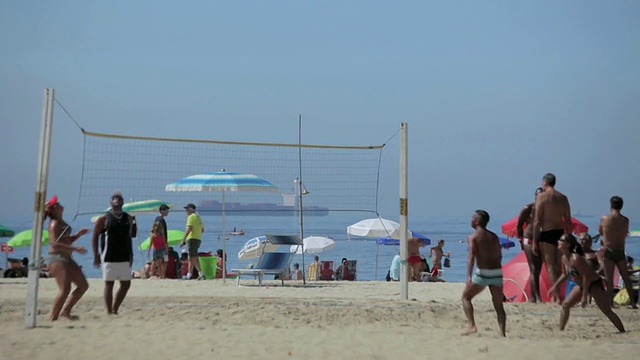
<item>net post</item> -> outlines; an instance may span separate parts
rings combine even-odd
[[[400,281],[401,285],[401,299],[408,300],[408,266],[407,262],[408,258],[407,237],[408,229],[408,211],[407,196],[408,178],[407,174],[408,164],[408,123],[401,123],[400,144],[400,172],[399,176],[400,204],[400,215],[399,219],[400,227],[400,255],[402,260],[401,263]]]
[[[33,236],[30,249],[30,254],[31,260],[28,266],[28,274],[27,295],[25,313],[25,327],[32,328],[36,327],[37,307],[37,301],[40,269],[41,245],[44,217],[44,210],[48,176],[51,134],[53,119],[53,109],[55,89],[45,89],[40,138],[38,166],[37,171],[37,181],[34,205],[34,217],[32,230]]]

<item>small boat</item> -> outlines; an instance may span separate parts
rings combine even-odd
[[[244,235],[245,233],[245,231],[243,229],[237,230],[234,227],[234,230],[228,233],[231,235]]]

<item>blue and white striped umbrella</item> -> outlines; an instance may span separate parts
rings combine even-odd
[[[229,191],[235,192],[240,191],[269,192],[278,192],[277,187],[268,181],[255,175],[235,172],[220,171],[193,175],[182,179],[167,185],[165,188],[166,191],[220,191],[224,192]]]
[[[197,192],[212,191],[218,191],[222,192],[222,222],[221,237],[223,244],[223,251],[226,255],[226,241],[225,228],[226,224],[225,203],[225,192],[230,191],[235,192],[239,191],[258,192],[278,192],[277,187],[268,181],[262,178],[252,174],[233,172],[228,172],[223,169],[223,171],[207,173],[193,175],[169,184],[165,188],[166,191],[193,191]],[[226,278],[226,265],[223,269],[223,283]]]

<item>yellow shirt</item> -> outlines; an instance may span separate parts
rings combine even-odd
[[[201,236],[203,227],[202,222],[200,217],[197,213],[193,213],[187,217],[187,229],[190,225],[191,227],[191,231],[188,236],[186,240],[192,239],[201,240]]]

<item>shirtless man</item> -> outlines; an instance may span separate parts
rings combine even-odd
[[[539,278],[541,270],[542,261],[539,255],[533,253],[533,228],[535,203],[535,199],[534,202],[527,205],[522,209],[519,215],[517,225],[517,235],[521,242],[521,247],[524,252],[529,266],[530,276],[530,293],[531,291],[530,303],[542,302],[539,289]],[[535,198],[544,191],[541,187],[535,190]]]
[[[607,285],[607,292],[611,301],[613,301],[613,280],[614,268],[617,267],[625,285],[628,294],[634,294],[630,277],[627,268],[625,253],[625,243],[626,237],[629,232],[629,219],[621,214],[621,210],[623,206],[623,199],[617,195],[610,198],[610,214],[601,217],[600,223],[598,228],[599,234],[603,235],[604,261],[604,266]],[[634,297],[630,296],[632,308],[637,309]]]
[[[425,246],[424,240],[414,237],[407,240],[408,257],[408,261],[409,265],[407,271],[408,269],[408,281],[421,281],[421,275],[422,263],[420,255],[420,248]]]
[[[483,290],[487,285],[492,295],[492,301],[496,312],[501,334],[505,338],[506,319],[506,315],[503,305],[503,279],[501,265],[502,254],[500,242],[498,236],[494,233],[486,229],[486,227],[490,219],[489,214],[483,210],[476,210],[471,219],[471,226],[476,230],[472,234],[468,236],[469,252],[467,266],[467,283],[462,295],[462,302],[464,311],[468,321],[468,330],[461,335],[469,335],[477,332],[477,328],[475,323],[473,307],[471,300]],[[477,270],[473,273],[474,263],[477,263]]]
[[[443,249],[445,242],[443,239],[440,239],[437,244],[437,245],[430,248],[430,255],[432,262],[432,266],[436,267],[436,265],[439,270],[442,270],[442,259],[445,255],[443,251]],[[447,253],[448,257],[450,253]]]
[[[535,209],[532,253],[538,256],[540,249],[542,253],[542,259],[546,265],[549,279],[552,284],[556,282],[560,274],[559,263],[559,255],[557,247],[559,238],[565,234],[572,234],[571,214],[569,202],[565,195],[555,190],[556,178],[552,173],[548,173],[543,176],[542,183],[543,192],[538,195],[535,202]],[[559,304],[561,299],[560,287],[557,287],[554,292],[553,301]]]

